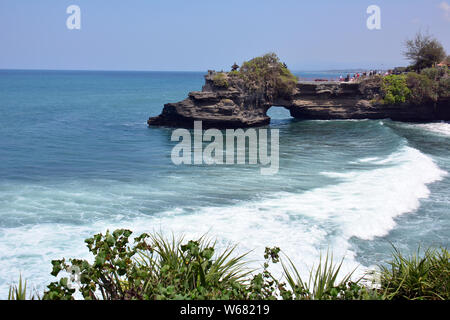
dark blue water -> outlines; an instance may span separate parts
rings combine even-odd
[[[17,279],[20,273],[40,289],[50,280],[51,259],[65,257],[88,257],[82,240],[95,233],[124,226],[138,232],[159,231],[192,237],[208,232],[219,240],[219,244],[239,243],[239,251],[255,249],[251,258],[261,258],[264,247],[278,245],[307,273],[307,267],[317,262],[321,252],[331,248],[337,257],[346,256],[345,269],[349,270],[359,265],[361,270],[383,261],[389,256],[391,242],[410,253],[421,245],[449,246],[450,181],[446,172],[450,170],[450,123],[405,124],[388,121],[296,121],[282,108],[272,108],[269,112],[272,117],[270,128],[280,129],[280,170],[275,176],[262,176],[258,165],[175,166],[169,157],[176,142],[171,142],[172,128],[147,128],[146,119],[161,112],[163,104],[184,99],[189,91],[200,90],[203,83],[203,73],[143,72],[0,71],[0,293],[5,297],[9,282]]]

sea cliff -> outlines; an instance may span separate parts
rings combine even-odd
[[[203,121],[203,127],[226,128],[249,127],[266,125],[271,121],[266,112],[273,106],[287,107],[292,117],[300,119],[318,119],[322,120],[343,119],[384,119],[389,118],[396,121],[422,122],[442,120],[450,120],[450,100],[441,98],[437,102],[425,104],[404,103],[399,105],[392,105],[380,102],[381,88],[379,78],[373,77],[357,82],[298,82],[293,90],[287,94],[267,94],[268,90],[250,90],[243,79],[235,74],[221,72],[209,71],[205,76],[205,83],[201,91],[190,92],[185,100],[178,102],[165,104],[161,115],[148,119],[148,125],[192,128],[194,121]]]

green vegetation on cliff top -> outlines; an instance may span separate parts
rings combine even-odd
[[[382,78],[381,83],[381,90],[383,95],[382,102],[385,104],[397,105],[405,103],[419,105],[434,104],[440,99],[444,100],[450,98],[450,73],[447,67],[437,67],[423,69],[420,73],[410,72],[406,74],[396,75],[390,75]]]
[[[237,65],[233,65],[233,70],[227,74],[233,78],[241,79],[245,89],[251,92],[258,92],[263,93],[268,99],[287,96],[295,90],[298,79],[290,72],[285,63],[282,63],[275,53],[269,53],[262,56],[254,58],[248,61],[243,63],[239,70],[236,69]],[[214,78],[215,85],[219,85],[222,80],[222,77],[219,72]]]

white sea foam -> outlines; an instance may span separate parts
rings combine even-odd
[[[133,219],[115,216],[108,220],[97,219],[85,225],[45,224],[4,229],[0,231],[0,270],[1,282],[0,295],[5,296],[7,289],[6,284],[16,279],[19,272],[36,284],[47,283],[50,279],[50,259],[65,257],[89,257],[82,240],[95,233],[116,228],[130,228],[136,233],[158,231],[165,233],[184,234],[188,239],[207,233],[218,238],[220,247],[239,242],[239,252],[254,250],[248,258],[261,260],[265,246],[279,246],[299,267],[305,278],[309,268],[318,262],[319,255],[331,249],[336,260],[346,256],[343,272],[352,271],[358,264],[350,244],[351,237],[369,240],[385,235],[395,227],[395,217],[418,209],[420,200],[429,196],[427,184],[441,179],[446,173],[439,169],[430,157],[413,148],[405,147],[381,161],[384,166],[367,171],[336,174],[339,183],[300,193],[279,193],[227,207],[205,207],[187,211],[179,208],[153,216],[138,216]]]
[[[371,164],[377,161],[378,161],[382,160],[378,157],[365,157],[367,158],[362,158],[355,161],[351,161],[348,163],[352,164],[356,164],[365,163]],[[327,172],[326,172],[321,173],[328,176],[332,176],[337,173]]]
[[[379,158],[377,157],[367,157],[369,158],[364,158],[357,160],[362,163],[371,162],[379,160]]]
[[[423,130],[427,132],[432,134],[436,134],[442,136],[450,136],[450,123],[448,122],[434,122],[432,123],[423,123],[419,124],[415,123],[414,124],[410,123],[401,123],[395,124],[402,127],[403,127],[421,130]]]
[[[439,123],[435,123],[419,124],[415,124],[414,126],[431,132],[446,136],[450,136],[450,123],[445,122],[441,122]]]

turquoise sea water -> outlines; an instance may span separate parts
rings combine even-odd
[[[413,124],[383,121],[298,121],[291,118],[286,110],[275,107],[268,111],[272,117],[271,128],[280,128],[280,169],[276,176],[261,176],[259,166],[175,166],[169,157],[175,142],[170,141],[172,128],[147,128],[146,119],[160,113],[163,104],[184,99],[189,91],[200,90],[203,83],[203,73],[15,71],[0,71],[0,298],[6,297],[9,284],[21,274],[40,291],[52,279],[50,259],[66,257],[88,257],[83,240],[92,234],[110,229],[126,227],[138,232],[161,231],[166,234],[186,235],[187,239],[205,233],[218,238],[220,246],[237,243],[240,251],[254,250],[248,259],[261,259],[265,246],[279,246],[306,272],[329,247],[337,259],[346,256],[344,268],[350,270],[357,266],[362,270],[388,259],[392,243],[406,252],[413,252],[419,246],[449,246],[450,240],[450,123]]]

